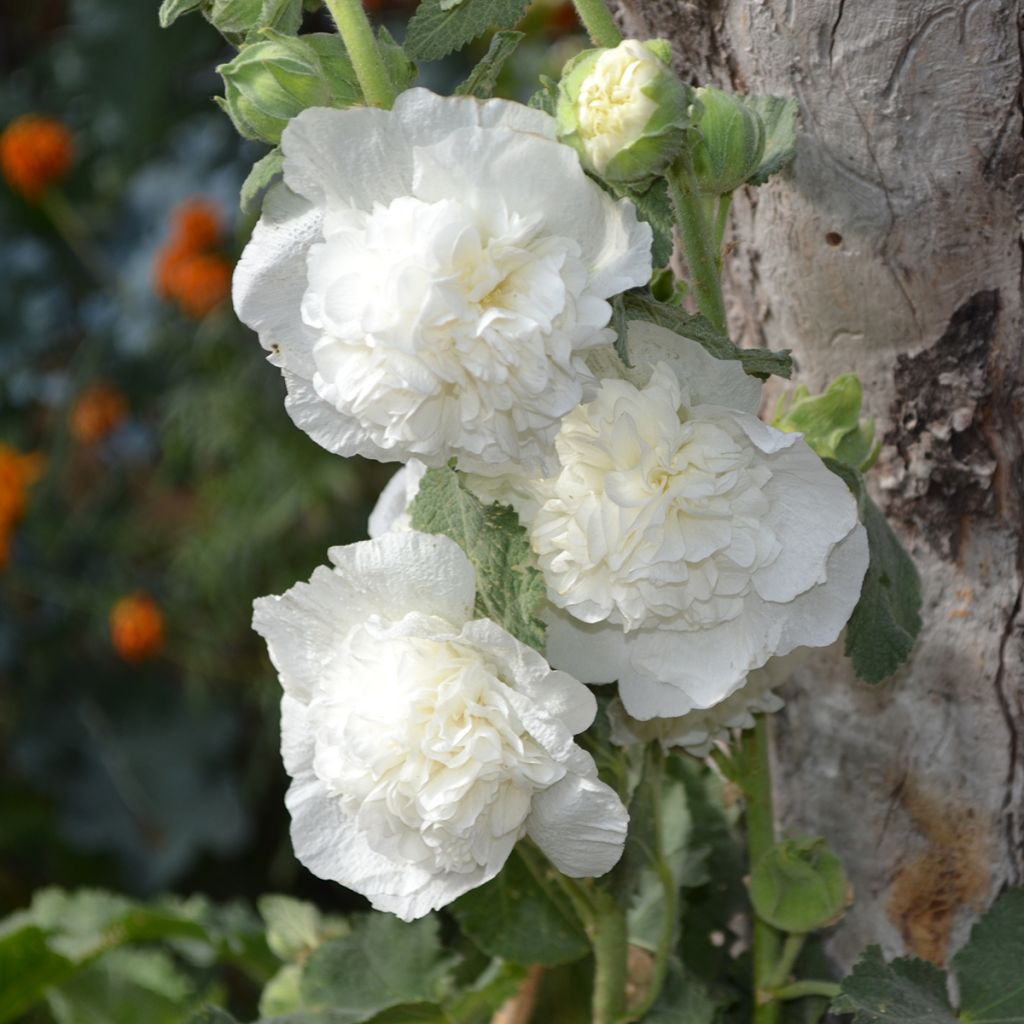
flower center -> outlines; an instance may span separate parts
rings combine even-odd
[[[632,629],[657,622],[679,630],[697,629],[739,616],[754,572],[777,558],[781,545],[763,521],[770,505],[762,489],[772,474],[755,460],[753,446],[731,421],[681,419],[679,383],[667,367],[659,367],[643,392],[624,381],[605,381],[594,401],[569,414],[556,441],[562,472],[534,486],[540,506],[531,526],[532,545],[545,572],[552,601],[586,622],[613,621]]]
[[[495,856],[495,846],[502,846],[501,859],[523,833],[533,791],[556,782],[565,771],[530,736],[505,698],[508,691],[497,672],[477,650],[453,636],[441,640],[408,634],[420,616],[411,615],[396,626],[373,619],[353,630],[345,640],[336,671],[312,702],[312,718],[316,723],[314,772],[359,824],[379,852],[423,865],[430,870],[472,871]]]

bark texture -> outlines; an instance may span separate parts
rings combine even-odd
[[[855,907],[830,941],[833,955],[846,967],[869,942],[942,962],[960,945],[977,914],[1009,883],[1024,881],[1024,623],[1021,608],[1024,538],[1024,373],[1022,347],[1024,160],[1020,0],[701,0],[619,0],[618,20],[631,36],[670,38],[686,78],[746,92],[796,96],[803,123],[796,160],[786,177],[736,202],[732,235],[739,240],[728,262],[730,319],[735,338],[746,344],[793,348],[800,378],[816,389],[841,372],[858,372],[886,445],[872,481],[876,496],[914,556],[923,579],[925,626],[909,667],[878,689],[857,682],[837,650],[820,655],[795,680],[776,728],[778,804],[784,829],[824,834],[845,859],[857,892]]]

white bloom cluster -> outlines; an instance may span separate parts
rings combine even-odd
[[[598,781],[594,762],[572,739],[593,721],[597,703],[587,687],[564,673],[552,671],[544,659],[489,620],[472,619],[475,591],[474,571],[460,547],[447,538],[409,532],[331,550],[332,568],[323,567],[281,596],[257,600],[253,625],[264,637],[283,686],[282,743],[285,765],[293,780],[287,796],[296,855],[314,873],[365,894],[375,906],[411,920],[494,878],[519,839],[528,834],[560,870],[571,876],[604,874],[620,858],[628,817],[616,793]]]
[[[574,152],[555,141],[554,120],[542,112],[501,100],[439,97],[421,88],[402,93],[393,110],[308,108],[283,132],[284,184],[273,190],[235,273],[234,300],[240,318],[255,329],[286,379],[289,415],[319,443],[335,453],[404,462],[413,456],[434,467],[456,456],[461,467],[485,474],[550,467],[550,443],[562,416],[578,404],[590,379],[584,360],[586,350],[611,340],[609,297],[649,280],[651,231],[627,201],[615,202],[585,175]]]

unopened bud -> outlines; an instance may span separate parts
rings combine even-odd
[[[766,140],[765,126],[759,114],[740,99],[709,86],[696,89],[696,97],[703,109],[697,126],[699,137],[693,152],[694,167],[701,190],[708,195],[723,195],[733,191],[753,175],[760,165],[764,152]]]

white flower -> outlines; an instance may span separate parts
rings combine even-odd
[[[318,877],[334,880],[367,896],[375,907],[411,921],[496,876],[518,839],[528,834],[560,870],[572,876],[601,875],[612,867],[622,852],[628,816],[616,793],[598,780],[593,759],[573,742],[573,735],[591,725],[597,706],[589,689],[568,675],[551,670],[544,658],[487,619],[473,619],[474,570],[460,548],[446,537],[409,532],[329,550],[333,568],[322,567],[284,594],[255,601],[254,627],[265,639],[282,683],[282,754],[292,781],[287,797],[296,856]]]
[[[543,479],[474,480],[478,492],[513,504],[526,525],[548,588],[548,656],[552,663],[591,683],[618,682],[625,709],[637,719],[678,716],[719,703],[741,686],[748,672],[799,646],[823,646],[835,640],[857,601],[867,562],[866,537],[847,486],[826,468],[799,435],[779,432],[754,417],[759,389],[736,362],[715,360],[696,344],[650,324],[634,323],[629,326],[630,353],[642,369],[603,382],[594,400],[568,414],[555,441],[561,470]]]
[[[786,656],[770,659],[765,666],[750,673],[739,688],[719,703],[707,709],[696,709],[682,716],[639,721],[628,715],[619,699],[613,700],[608,707],[612,742],[624,746],[638,743],[659,742],[664,749],[680,748],[697,757],[705,757],[717,741],[727,741],[732,731],[753,728],[755,713],[776,713],[785,703],[773,690],[786,682],[795,668],[806,656],[807,648],[800,648]]]
[[[288,384],[287,408],[294,421],[321,445],[340,454],[403,462],[414,456],[435,467],[456,456],[462,466],[487,475],[523,465],[540,469],[550,460],[550,441],[562,416],[579,402],[589,378],[582,353],[611,339],[609,297],[649,280],[651,231],[628,201],[615,202],[584,174],[575,152],[555,141],[554,120],[544,113],[507,101],[439,97],[421,88],[402,93],[391,111],[369,108],[304,110],[283,132],[284,184],[268,194],[261,220],[235,272],[234,301],[239,317],[256,330]]]

